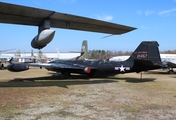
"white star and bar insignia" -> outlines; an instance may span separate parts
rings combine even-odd
[[[130,67],[124,67],[122,64],[121,67],[115,67],[115,70],[120,70],[120,72],[125,72],[125,70],[130,70]]]
[[[125,67],[124,69],[123,65],[121,65],[120,70],[120,72],[125,72]]]

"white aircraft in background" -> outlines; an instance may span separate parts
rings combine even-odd
[[[160,54],[161,60],[164,64],[166,64],[168,68],[168,72],[169,74],[173,74],[174,72],[173,68],[176,68],[176,54]],[[124,61],[128,59],[130,57],[128,56],[116,56],[109,59],[111,61]]]
[[[173,74],[174,72],[173,68],[176,68],[176,54],[160,54],[161,59],[163,63],[167,65],[168,68],[168,72],[169,74]]]

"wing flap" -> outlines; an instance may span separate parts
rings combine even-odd
[[[134,65],[142,67],[142,66],[145,67],[151,67],[149,66],[153,67],[152,66],[158,67],[156,66],[160,67],[164,66],[164,65],[150,61],[151,60],[140,60],[136,59],[138,60],[134,60]]]

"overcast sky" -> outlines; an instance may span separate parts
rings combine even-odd
[[[108,36],[109,34],[98,33],[81,31],[62,29],[56,28],[50,28],[56,30],[55,36],[53,40],[42,50],[45,52],[54,52],[58,50],[61,52],[72,51],[81,51],[81,44],[82,40],[88,40],[89,50],[98,49],[122,51],[132,51],[138,46],[141,41],[147,41],[149,40],[158,41],[160,50],[160,51],[169,50],[176,50],[176,0],[1,0],[1,2],[4,2],[22,5],[39,8],[65,13],[97,19],[124,25],[131,26],[137,28],[137,29],[128,33],[120,35],[116,35],[102,39],[102,37]],[[32,39],[37,35],[38,27],[34,26],[30,26],[7,24],[0,24],[0,34],[1,46],[0,50],[2,50],[14,48],[18,50],[26,52],[30,52],[32,48],[30,44]],[[39,50],[33,50],[36,52]]]

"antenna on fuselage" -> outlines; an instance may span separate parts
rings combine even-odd
[[[114,35],[116,34],[112,34],[112,35],[105,36],[101,38],[101,39],[113,36]]]

